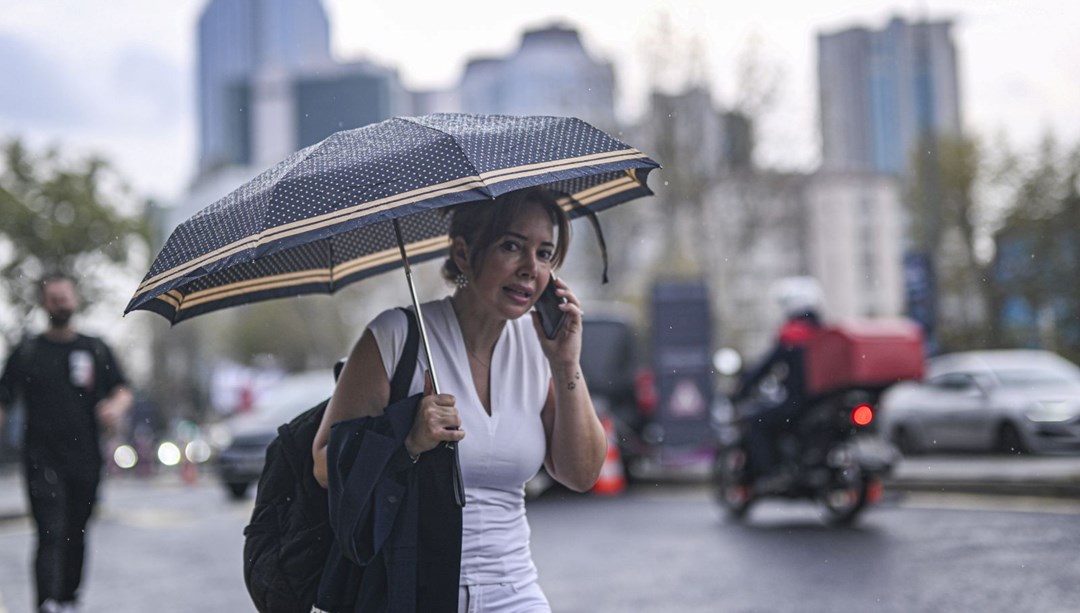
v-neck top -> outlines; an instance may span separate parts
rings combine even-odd
[[[466,501],[463,511],[461,585],[522,584],[538,578],[529,547],[530,530],[525,513],[524,484],[541,468],[547,447],[541,416],[552,375],[529,316],[507,322],[495,346],[491,362],[490,383],[490,416],[483,407],[474,383],[463,337],[450,297],[421,305],[441,393],[454,394],[466,435],[458,447]],[[369,324],[387,373],[392,373],[408,335],[405,315],[395,308],[382,313]],[[421,347],[409,394],[423,391],[427,359]]]

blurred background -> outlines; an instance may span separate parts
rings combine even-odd
[[[0,354],[46,325],[35,303],[35,283],[44,272],[63,269],[76,275],[86,302],[78,327],[110,341],[133,382],[138,397],[129,427],[113,442],[111,471],[151,473],[169,465],[194,484],[204,463],[219,456],[219,477],[234,499],[247,497],[275,427],[331,391],[331,366],[347,353],[373,315],[410,300],[401,274],[386,274],[327,296],[291,298],[211,313],[173,327],[146,311],[120,316],[153,257],[175,226],[291,153],[333,134],[396,116],[444,112],[569,115],[582,118],[642,151],[665,166],[650,177],[656,195],[601,214],[611,262],[609,284],[601,285],[601,254],[592,230],[580,225],[562,275],[583,299],[589,318],[583,364],[599,411],[619,417],[620,451],[638,476],[709,464],[733,376],[769,349],[784,318],[774,290],[788,278],[812,277],[821,285],[826,321],[908,318],[921,326],[926,357],[979,350],[1032,349],[1048,353],[1012,355],[1004,373],[1038,363],[1072,382],[1067,404],[1048,405],[1029,379],[1009,413],[992,413],[993,427],[1012,422],[1026,452],[1049,440],[1080,447],[1080,370],[1080,338],[1080,5],[1059,0],[791,1],[628,0],[418,3],[335,0],[38,0],[0,2]],[[984,585],[1009,585],[1016,560],[1047,571],[1019,573],[1055,607],[1075,596],[1074,545],[1018,542],[1001,562],[956,610],[1051,610],[1032,600],[994,598]],[[170,498],[165,511],[121,488],[129,528],[181,526],[188,505],[208,519],[199,542],[236,541],[249,508],[207,512],[206,500]],[[1030,482],[1034,465],[1055,480],[1039,493],[1075,499],[1080,476],[1073,454],[1064,461],[1021,465],[980,457],[950,466],[959,484]],[[892,533],[943,544],[960,537],[978,546],[1043,531],[1029,515],[1002,516],[996,531],[968,535],[966,515],[952,525],[909,514],[890,517]],[[828,542],[814,530],[798,533],[802,549],[789,549],[768,534],[742,532],[716,551],[735,551],[750,536],[764,564],[825,545],[844,556],[854,538],[874,564],[891,556],[896,543],[873,529]],[[541,540],[537,550],[554,601],[603,611],[575,588],[582,571]],[[982,411],[997,401],[984,373],[935,382],[930,368],[927,385],[948,408],[960,397]],[[559,534],[569,545],[608,534],[602,530],[575,536],[577,505],[536,510],[538,534]],[[927,558],[953,559],[910,549],[923,574],[892,580],[892,597],[910,597],[905,585],[922,582],[943,597],[958,591]],[[895,418],[891,438],[909,454],[945,449],[946,435],[900,440],[925,425]],[[15,465],[21,413],[11,412],[0,439],[0,467]],[[416,270],[422,301],[447,292],[434,261]],[[721,589],[754,591],[766,604],[776,581],[749,574]],[[784,610],[802,610],[796,589],[818,587],[814,574],[800,573]],[[104,585],[128,586],[135,567],[100,571]],[[651,524],[622,531],[648,538],[655,527],[662,548],[681,538]],[[238,576],[229,571],[219,590],[244,604]],[[695,493],[663,511],[685,523],[701,520],[684,514]],[[1050,533],[1075,537],[1073,518],[1052,521]],[[885,610],[943,610],[932,599]],[[1001,429],[984,436],[987,450],[1001,451]],[[640,576],[613,573],[630,595]],[[876,567],[860,558],[851,572],[872,577]],[[25,575],[22,561],[0,560],[0,569]],[[902,399],[918,408],[928,403],[918,389]],[[157,559],[132,549],[132,559]],[[736,557],[726,568],[749,567]]]
[[[163,425],[182,418],[202,422],[249,406],[262,383],[288,372],[325,367],[344,354],[372,315],[405,299],[402,282],[389,275],[337,296],[285,300],[216,314],[172,328],[148,314],[118,316],[152,256],[174,226],[291,152],[334,133],[400,115],[446,112],[577,115],[641,149],[666,166],[652,178],[657,197],[602,216],[611,249],[612,282],[602,287],[595,239],[581,229],[565,275],[587,300],[624,303],[645,348],[641,361],[648,362],[655,282],[678,281],[703,286],[709,320],[708,350],[731,348],[748,359],[765,351],[782,316],[768,289],[780,278],[813,275],[824,287],[826,318],[908,316],[923,325],[930,354],[963,349],[1039,346],[1075,360],[1080,356],[1080,292],[1076,236],[1080,85],[1080,44],[1070,29],[1078,10],[1063,2],[825,2],[806,7],[775,0],[722,8],[706,2],[552,2],[509,10],[497,3],[467,2],[423,8],[328,0],[184,0],[157,7],[132,0],[99,4],[58,0],[38,3],[4,2],[0,38],[0,137],[3,141],[0,243],[0,345],[44,324],[32,308],[32,281],[51,267],[76,270],[91,304],[82,327],[117,344],[148,408]],[[424,274],[433,298],[443,293],[431,265]]]

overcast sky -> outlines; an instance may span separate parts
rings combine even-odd
[[[631,119],[642,106],[646,84],[644,50],[660,14],[668,13],[676,31],[686,37],[698,37],[705,45],[703,62],[720,105],[732,98],[736,56],[752,36],[760,40],[760,55],[781,68],[785,76],[779,101],[762,135],[764,161],[811,169],[817,156],[815,53],[815,33],[860,24],[880,28],[892,14],[954,19],[960,66],[964,118],[968,130],[989,138],[1003,133],[1018,145],[1029,146],[1048,129],[1069,143],[1080,139],[1080,3],[1063,0],[958,0],[899,3],[874,0],[756,0],[747,3],[710,0],[552,0],[537,2],[466,0],[459,2],[393,2],[362,0],[323,0],[331,19],[334,54],[343,60],[365,57],[397,68],[407,86],[415,88],[448,87],[455,83],[468,56],[505,54],[516,48],[522,29],[558,21],[579,27],[592,54],[615,61],[622,119]],[[178,196],[190,180],[196,155],[196,118],[194,112],[195,25],[206,0],[0,0],[0,138],[19,135],[35,144],[59,143],[75,151],[100,152],[115,163],[137,191],[165,199]]]

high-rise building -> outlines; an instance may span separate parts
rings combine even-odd
[[[818,61],[823,171],[873,172],[903,175],[908,174],[914,149],[923,135],[959,135],[962,130],[956,52],[952,37],[950,20],[910,22],[896,16],[881,31],[858,27],[818,35]]]
[[[200,17],[198,27],[198,78],[200,157],[198,166],[200,173],[223,166],[248,162],[251,156],[249,126],[247,121],[237,121],[237,115],[251,109],[244,104],[252,76],[259,72],[292,74],[302,70],[316,70],[331,63],[328,18],[319,0],[210,0]]]
[[[594,59],[584,47],[577,30],[562,24],[524,32],[520,47],[507,58],[476,58],[469,62],[459,84],[460,109],[465,112],[530,115],[540,114],[574,116],[607,130],[616,130],[614,96],[615,80],[612,62]]]

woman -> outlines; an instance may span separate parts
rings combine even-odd
[[[450,297],[423,305],[422,310],[442,393],[423,397],[404,448],[413,459],[446,441],[457,442],[466,497],[463,522],[459,609],[493,612],[550,611],[531,558],[524,506],[524,484],[543,464],[554,479],[577,492],[589,489],[598,477],[606,451],[605,436],[591,402],[579,363],[583,325],[579,300],[561,279],[556,281],[566,317],[555,339],[545,338],[536,315],[524,320],[568,251],[569,221],[550,192],[535,188],[509,193],[493,201],[460,205],[452,210],[450,253],[442,274],[458,286]],[[389,376],[404,346],[407,326],[404,314],[392,308],[373,320],[354,348],[343,371],[314,442],[316,479],[327,484],[326,448],[331,424],[355,417],[380,415],[389,398]],[[410,393],[425,391],[425,367],[418,364]]]

